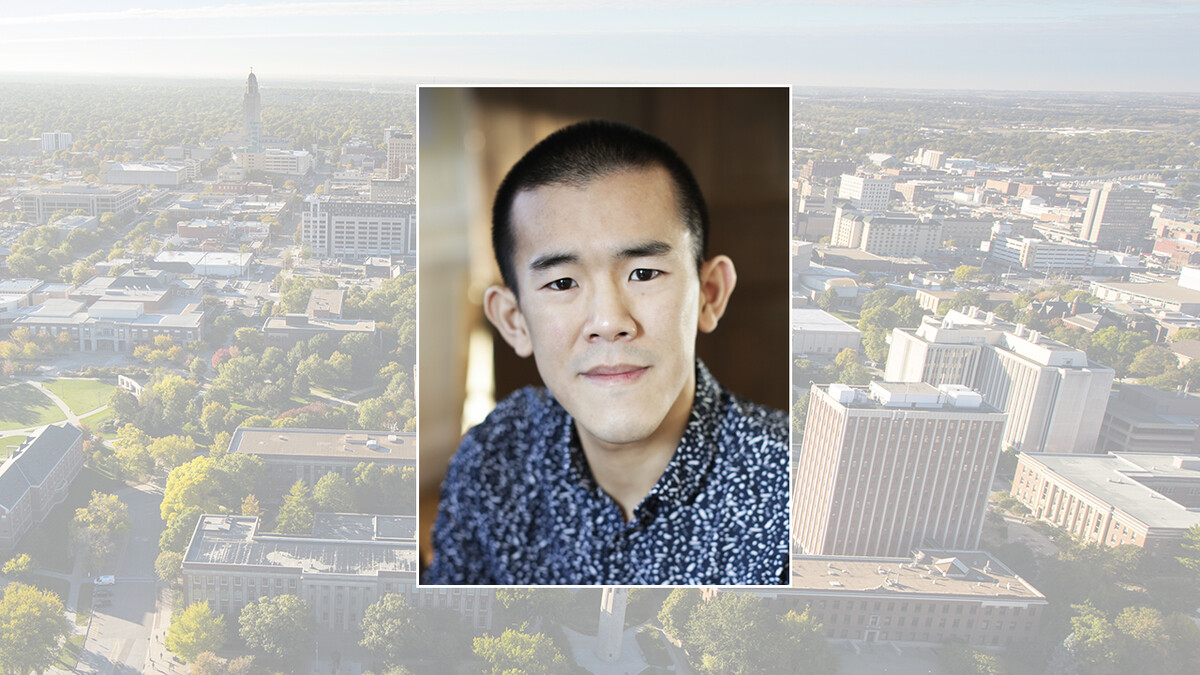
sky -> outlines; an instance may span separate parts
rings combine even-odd
[[[262,83],[314,80],[377,83],[395,82],[762,83],[820,87],[838,86],[931,89],[1200,92],[1200,0],[1118,0],[1114,1],[1010,0],[967,2],[957,0],[729,1],[638,0],[567,2],[560,0],[365,0],[359,1],[193,0],[126,2],[0,0],[0,79],[34,74],[214,78],[241,76],[252,67]]]

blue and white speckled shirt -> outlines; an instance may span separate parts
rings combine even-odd
[[[464,438],[443,482],[440,510],[435,527],[435,558],[422,583],[523,585],[772,584],[785,583],[788,555],[788,426],[786,414],[753,404],[722,389],[702,363],[697,362],[696,395],[683,439],[659,480],[626,523],[618,504],[597,485],[589,469],[571,417],[545,389],[525,388],[510,396]]]

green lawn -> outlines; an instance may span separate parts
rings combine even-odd
[[[0,389],[0,431],[44,425],[66,420],[66,415],[43,394],[28,384],[24,383]]]
[[[45,382],[44,386],[64,401],[75,414],[81,414],[106,405],[116,386],[94,379],[59,379]]]
[[[0,460],[6,459],[11,453],[9,446],[19,446],[27,437],[23,435],[13,435],[0,438]]]
[[[88,427],[94,435],[104,438],[106,440],[114,440],[118,435],[114,432],[106,432],[101,430],[101,426],[108,420],[114,417],[115,413],[111,407],[88,416],[80,419],[80,422]]]
[[[71,672],[75,672],[86,636],[83,634],[75,634],[70,636],[63,644],[58,660],[54,665],[59,668]]]
[[[94,585],[90,583],[81,583],[76,609],[75,623],[80,626],[87,625],[91,614]]]

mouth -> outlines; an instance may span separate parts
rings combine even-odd
[[[616,385],[633,383],[639,379],[645,372],[649,370],[651,366],[640,366],[629,364],[607,365],[597,366],[581,373],[586,380],[600,385]]]

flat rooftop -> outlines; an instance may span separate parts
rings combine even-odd
[[[415,433],[393,433],[385,431],[358,431],[311,429],[272,429],[243,427],[236,430],[227,451],[283,458],[297,456],[335,458],[370,462],[375,461],[415,463],[417,452],[417,442]]]
[[[201,517],[184,557],[184,565],[236,565],[313,574],[374,576],[381,572],[405,572],[415,574],[417,569],[417,555],[415,542],[377,539],[341,538],[323,535],[337,534],[326,529],[321,536],[283,535],[257,532],[258,519],[254,517],[207,515]]]
[[[817,307],[801,307],[791,309],[791,326],[793,331],[826,332],[850,333],[858,334],[859,330],[829,313]]]
[[[1057,454],[1039,453],[1025,456],[1060,478],[1152,528],[1186,529],[1200,523],[1200,510],[1188,509],[1137,481],[1138,477],[1158,477],[1195,478],[1200,487],[1200,471],[1173,467],[1176,455],[1152,453],[1131,453],[1103,455]]]
[[[1187,303],[1200,303],[1200,291],[1190,289],[1179,286],[1178,281],[1164,281],[1160,282],[1143,283],[1131,282],[1092,282],[1095,286],[1109,289],[1119,292],[1136,296],[1140,296],[1168,302]]]
[[[985,551],[937,551],[929,550],[909,558],[874,558],[823,556],[793,556],[791,566],[791,588],[812,591],[842,593],[865,592],[892,595],[935,596],[975,599],[982,601],[1044,600],[1046,596]]]
[[[304,324],[288,325],[286,317],[272,316],[267,319],[263,326],[263,331],[296,332],[326,331],[335,332],[375,332],[375,320],[357,320],[308,318]]]

